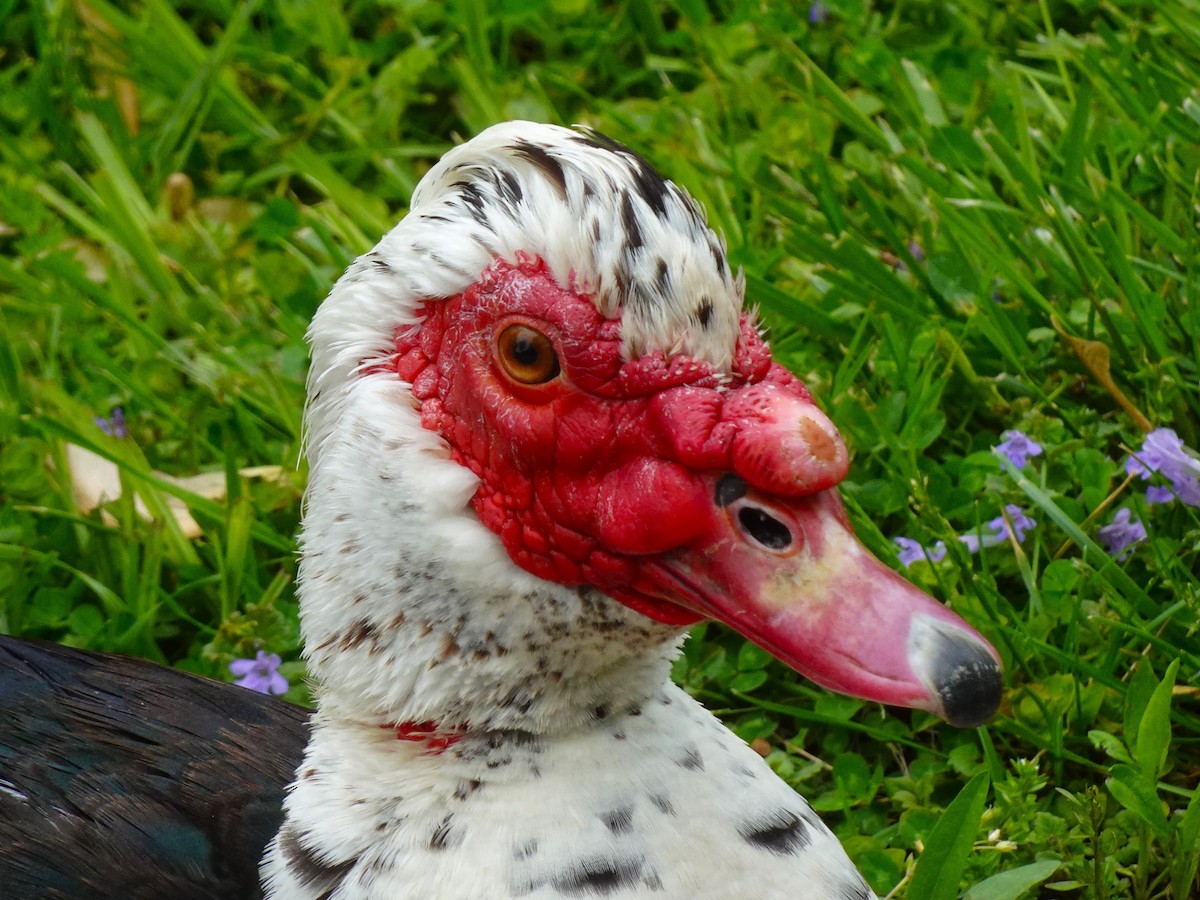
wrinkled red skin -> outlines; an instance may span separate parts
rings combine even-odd
[[[775,423],[771,409],[813,404],[810,393],[791,373],[771,361],[769,350],[745,315],[732,366],[732,379],[723,386],[713,365],[690,357],[656,352],[635,360],[622,361],[619,319],[603,319],[589,298],[558,286],[541,260],[524,257],[515,265],[497,259],[478,282],[459,296],[426,304],[420,327],[401,329],[396,338],[395,372],[413,386],[423,425],[446,439],[457,462],[471,469],[483,482],[471,502],[482,523],[499,535],[514,562],[535,575],[562,584],[591,584],[656,620],[682,625],[697,622],[705,615],[638,590],[648,558],[702,542],[712,531],[715,513],[714,484],[721,475],[734,471],[752,487],[784,498],[808,495],[832,486],[846,475],[845,452],[797,434],[794,422]],[[495,357],[496,335],[513,322],[526,324],[549,336],[557,352],[562,375],[543,385],[520,385],[507,378]],[[797,467],[796,453],[808,456],[809,465]]]

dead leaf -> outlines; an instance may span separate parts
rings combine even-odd
[[[1150,420],[1130,401],[1117,385],[1111,376],[1110,355],[1109,348],[1102,341],[1082,339],[1068,333],[1056,317],[1051,317],[1052,325],[1096,380],[1134,421],[1137,426],[1145,433],[1152,431],[1154,427]]]
[[[119,468],[115,463],[77,445],[68,443],[64,446],[76,503],[81,513],[87,514],[105,504],[120,499],[122,492]],[[156,471],[155,476],[209,500],[223,500],[226,495],[226,479],[224,472],[212,472],[183,477],[172,476]],[[200,537],[204,532],[191,514],[185,502],[172,495],[167,495],[165,499],[183,534],[190,539]],[[285,477],[284,469],[276,464],[238,469],[243,478],[279,481]],[[153,518],[140,496],[135,495],[134,504],[138,515],[148,520]],[[101,510],[102,520],[111,527],[118,523],[107,511]]]

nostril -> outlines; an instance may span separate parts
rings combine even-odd
[[[786,525],[760,508],[747,505],[738,510],[737,515],[738,521],[744,532],[765,548],[775,551],[787,550],[793,540],[791,532]]]

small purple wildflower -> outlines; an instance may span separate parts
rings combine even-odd
[[[1018,469],[1024,468],[1030,457],[1041,455],[1043,451],[1043,447],[1019,430],[1007,430],[1001,435],[1002,443],[992,448],[994,452],[1005,457]]]
[[[900,562],[906,568],[915,562],[926,559],[932,563],[940,562],[946,556],[946,547],[944,541],[939,541],[932,547],[925,547],[915,540],[905,537],[897,537],[892,539],[900,549],[898,556]]]
[[[1169,487],[1163,486],[1153,485],[1146,488],[1145,494],[1146,502],[1151,505],[1169,503],[1175,499],[1175,494]]]
[[[810,24],[817,25],[825,23],[829,18],[830,13],[828,8],[824,3],[819,0],[815,0],[811,3],[808,15],[808,20]]]
[[[926,258],[922,247],[915,239],[909,241],[908,246],[909,252],[916,261],[921,262]]]
[[[965,545],[972,554],[977,553],[980,549],[999,545],[1007,541],[1011,533],[1019,544],[1023,541],[1027,533],[1036,527],[1036,521],[1032,519],[1019,507],[1009,503],[1004,507],[1008,517],[1001,515],[986,523],[981,534],[977,532],[959,536],[959,540]]]
[[[1126,471],[1147,480],[1153,472],[1163,475],[1171,484],[1170,493],[1186,504],[1195,507],[1200,507],[1200,459],[1185,445],[1173,429],[1161,428],[1149,433],[1145,438],[1141,449],[1126,461]],[[1165,488],[1155,491],[1153,502],[1165,502]]]
[[[127,437],[126,421],[121,407],[115,407],[112,411],[111,418],[95,417],[94,420],[95,424],[106,434],[112,437],[119,438],[123,438]]]
[[[924,549],[918,541],[905,537],[894,537],[893,542],[900,548],[898,558],[901,564],[906,568],[920,559],[924,558]]]
[[[277,671],[282,659],[276,654],[268,654],[259,649],[254,659],[235,659],[229,666],[231,673],[240,677],[233,683],[261,693],[281,695],[287,692],[289,686],[287,680]]]
[[[1183,443],[1173,429],[1161,428],[1152,431],[1145,436],[1142,447],[1138,453],[1130,457],[1126,462],[1126,469],[1129,474],[1139,475],[1145,480],[1154,472],[1161,471],[1170,464],[1170,460],[1176,457],[1183,452]]]
[[[1194,477],[1183,477],[1172,480],[1172,489],[1176,497],[1188,506],[1200,507],[1200,480]]]
[[[1102,527],[1098,530],[1098,537],[1109,553],[1119,561],[1125,558],[1134,545],[1147,539],[1147,533],[1143,523],[1139,520],[1131,520],[1131,511],[1127,506],[1118,511],[1109,525]]]
[[[1027,533],[1036,527],[1036,521],[1032,519],[1019,507],[1009,503],[1005,508],[1007,519],[1003,516],[998,517],[988,523],[989,527],[997,530],[1006,538],[1009,533],[1009,523],[1018,543],[1023,542]]]

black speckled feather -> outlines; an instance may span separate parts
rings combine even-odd
[[[274,698],[133,659],[98,654],[0,636],[0,893],[6,898],[117,898],[121,900],[259,897],[258,865],[265,847],[281,824],[284,792],[300,762],[308,735],[308,711]]]

